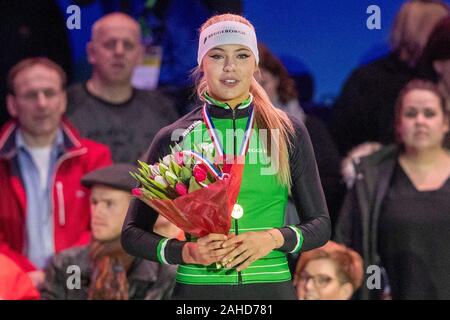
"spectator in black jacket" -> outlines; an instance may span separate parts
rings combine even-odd
[[[133,88],[131,81],[133,69],[142,61],[143,53],[143,47],[141,43],[141,30],[137,21],[124,13],[111,13],[96,21],[92,29],[92,38],[87,47],[88,59],[93,68],[92,76],[87,82],[75,85],[68,89],[68,117],[84,136],[103,143],[110,147],[114,162],[133,162],[142,156],[148,143],[160,129],[177,119],[178,115],[171,100],[158,91],[146,91]]]
[[[446,98],[448,106],[450,103],[450,45],[449,47],[450,39],[450,16],[443,19],[436,25],[431,34],[423,55],[421,61],[422,75],[436,82],[437,82],[439,88]]]
[[[360,67],[353,71],[345,83],[340,95],[337,99],[334,106],[334,120],[331,126],[331,132],[337,143],[340,153],[344,155],[356,146],[365,142],[378,142],[384,144],[394,142],[394,132],[393,128],[395,100],[402,87],[415,76],[417,63],[431,31],[438,21],[449,14],[448,6],[442,1],[438,0],[409,0],[403,4],[395,20],[391,34],[391,53],[367,65]]]
[[[442,94],[432,82],[420,80],[413,80],[401,91],[395,107],[395,124],[398,143],[384,148],[360,161],[356,166],[356,179],[344,202],[338,221],[336,231],[336,240],[352,248],[363,256],[365,268],[372,265],[385,268],[393,299],[450,299],[450,284],[448,273],[450,266],[450,151],[443,146],[449,131],[450,116]],[[363,287],[360,298],[380,298],[380,291]]]

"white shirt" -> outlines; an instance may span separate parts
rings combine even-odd
[[[28,150],[37,168],[39,173],[40,183],[41,190],[43,191],[47,188],[48,176],[49,174],[50,158],[52,146],[44,147],[29,147],[28,145]]]

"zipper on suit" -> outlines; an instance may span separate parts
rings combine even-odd
[[[232,109],[233,121],[233,140],[234,156],[238,155],[237,154],[237,146],[236,127],[236,113],[235,109],[236,108]],[[236,219],[234,219],[235,233],[236,237],[239,234],[238,229],[238,220]],[[238,272],[238,284],[242,284],[242,276],[241,272]]]

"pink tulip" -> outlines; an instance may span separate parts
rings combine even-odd
[[[141,189],[139,188],[133,188],[132,191],[132,195],[138,197],[144,196],[143,195],[143,193]]]
[[[176,184],[175,188],[177,193],[181,196],[186,195],[188,193],[188,189],[185,184],[179,182],[179,183]]]
[[[197,166],[203,170],[203,171],[208,172],[209,169],[208,168],[205,164],[201,163],[198,163]]]
[[[207,177],[207,171],[202,168],[201,165],[196,165],[193,169],[193,174],[195,178],[195,180],[199,183],[205,181]]]
[[[178,165],[183,166],[184,164],[184,154],[181,152],[177,152],[175,155],[175,161]]]

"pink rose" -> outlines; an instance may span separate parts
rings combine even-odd
[[[181,196],[186,195],[188,193],[188,189],[185,184],[184,184],[180,182],[178,182],[175,187],[177,193]]]
[[[193,174],[195,178],[195,180],[199,183],[205,181],[207,177],[207,172],[204,168],[204,165],[202,168],[202,165],[195,165],[193,169]]]

